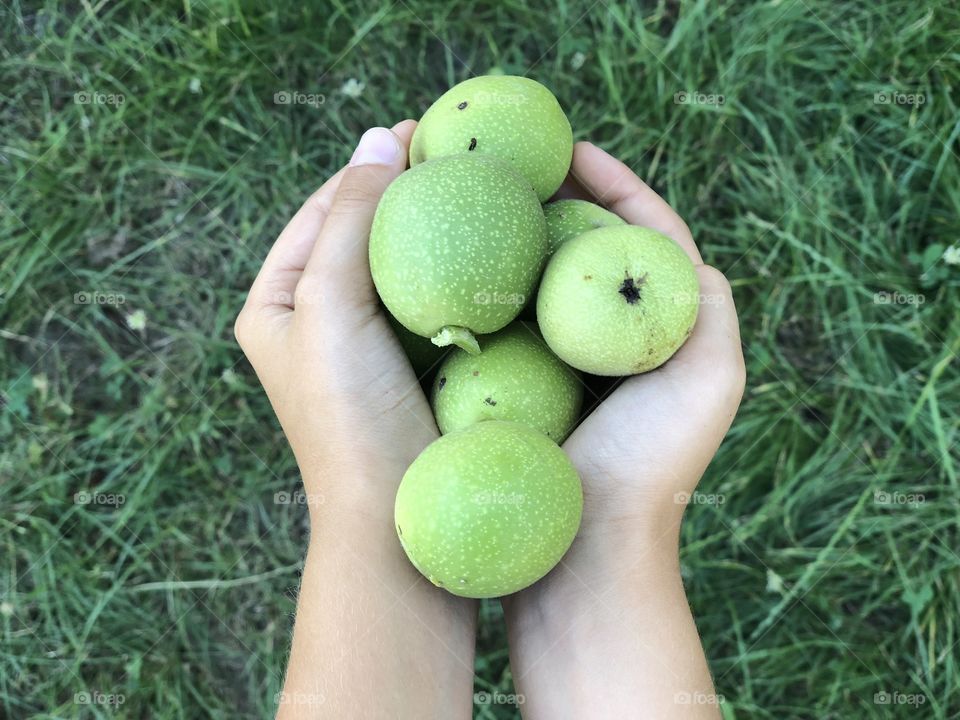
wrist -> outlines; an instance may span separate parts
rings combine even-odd
[[[631,605],[651,587],[681,584],[679,560],[679,530],[670,525],[659,526],[645,525],[639,528],[635,522],[628,528],[615,523],[581,533],[556,568],[532,587],[503,600],[505,611],[516,620],[526,623],[532,619],[536,623],[569,623],[571,612],[587,614],[599,605],[610,606]]]

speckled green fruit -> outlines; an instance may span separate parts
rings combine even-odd
[[[546,228],[542,210],[533,190],[510,166],[495,158],[480,156],[451,156],[425,162],[401,174],[387,189],[378,205],[371,231],[369,249],[371,273],[379,295],[391,314],[409,330],[442,346],[454,343],[469,351],[479,352],[474,335],[495,332],[514,319],[533,292],[546,259]]]
[[[395,514],[397,535],[413,565],[433,583],[459,596],[477,598],[504,596],[525,588],[549,572],[567,551],[578,530],[582,509],[582,491],[579,476],[564,452],[546,436],[522,424],[502,421],[488,421],[445,435],[428,446],[411,465],[403,477],[396,497]]]
[[[582,404],[583,386],[578,373],[558,359],[542,339],[535,325],[516,321],[497,333],[479,338],[481,354],[471,355],[461,350],[454,350],[443,362],[433,383],[432,402],[435,417],[441,432],[447,433],[462,429],[480,421],[503,420],[523,423],[545,434],[557,443],[562,442],[574,427]]]
[[[572,157],[573,140],[570,124],[554,95],[540,83],[524,77],[501,75],[475,77],[460,83],[443,94],[423,115],[412,138],[410,149],[410,162],[412,166],[426,160],[458,153],[467,153],[496,156],[513,164],[534,188],[541,201],[546,200],[558,189],[568,172]]]
[[[651,229],[624,225],[592,230],[562,245],[551,259],[544,274],[537,299],[537,318],[546,343],[566,363],[585,372],[605,376],[629,375],[652,370],[668,360],[682,345],[693,330],[699,303],[699,283],[694,267],[685,252],[671,239]]]
[[[449,352],[449,348],[442,348],[432,343],[430,339],[419,336],[406,329],[393,316],[386,312],[387,317],[393,330],[399,341],[417,377],[422,381],[425,376],[432,376],[434,370],[439,368],[441,359]]]
[[[602,227],[627,224],[617,215],[596,204],[581,199],[563,199],[544,205],[544,212],[547,224],[548,244],[548,251],[551,255],[564,243],[588,231]]]

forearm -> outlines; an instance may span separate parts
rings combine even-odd
[[[556,569],[541,585],[506,601],[512,664],[517,691],[525,697],[524,720],[579,718],[717,718],[718,712],[710,674],[680,578],[675,538],[666,536],[631,547],[623,543],[613,552],[608,540],[594,537],[588,541],[609,543],[608,550],[586,564],[573,557]],[[574,575],[567,567],[591,567],[591,575]],[[591,552],[583,543],[570,552]],[[607,564],[600,558],[614,556],[620,561]]]
[[[278,718],[469,718],[471,711],[476,604],[454,597],[432,586],[409,564],[393,532],[393,524],[380,513],[341,515],[328,512],[316,517],[302,577],[292,649],[284,689],[278,709]]]

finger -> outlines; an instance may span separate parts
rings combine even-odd
[[[335,194],[330,211],[307,263],[297,288],[296,303],[298,309],[316,305],[321,300],[324,305],[361,304],[375,301],[368,260],[368,244],[370,228],[377,205],[386,188],[406,167],[408,146],[416,123],[411,120],[396,125],[396,132],[383,128],[372,128],[364,133]]]
[[[345,169],[344,167],[334,175],[320,188],[312,194],[288,223],[275,242],[267,256],[251,288],[247,302],[254,308],[276,307],[282,311],[292,310],[294,290],[325,219]]]
[[[289,222],[273,245],[249,293],[248,302],[253,309],[274,309],[281,313],[292,311],[294,305],[293,300],[296,286],[303,272],[346,170],[344,166],[319,189],[312,194]],[[401,128],[404,123],[398,123],[394,129]]]
[[[702,259],[690,232],[683,220],[660,196],[635,175],[630,168],[601,149],[588,142],[580,142],[575,145],[571,172],[582,187],[602,204],[631,224],[652,228],[674,239],[687,253],[693,262],[698,265],[702,263]]]
[[[668,363],[662,367],[664,374],[674,378],[701,403],[711,399],[722,407],[730,407],[734,412],[741,398],[745,381],[745,373],[738,319],[730,284],[718,269],[701,264],[697,269],[700,286],[700,301],[696,323],[692,335]]]

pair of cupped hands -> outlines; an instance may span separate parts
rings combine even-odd
[[[257,373],[292,448],[301,471],[312,522],[311,544],[349,552],[345,567],[368,567],[381,585],[369,590],[393,596],[443,645],[444,613],[475,623],[476,604],[431,586],[407,561],[392,529],[395,491],[407,467],[439,433],[423,391],[381,308],[368,268],[368,236],[377,204],[388,184],[407,168],[408,146],[417,123],[407,119],[392,127],[367,130],[349,163],[307,199],[276,240],[252,286],[235,326],[236,338]],[[672,238],[687,252],[698,272],[702,300],[693,335],[671,360],[653,372],[626,379],[583,420],[563,446],[582,478],[584,497],[583,523],[572,547],[556,569],[535,585],[503,600],[510,635],[514,677],[529,694],[565,677],[577,682],[569,660],[547,659],[582,616],[595,625],[604,610],[629,608],[635,594],[656,577],[675,591],[679,583],[677,537],[685,504],[728,429],[741,399],[745,378],[736,313],[729,284],[721,272],[704,264],[688,228],[675,211],[621,162],[589,142],[576,143],[570,173],[557,197],[579,197],[600,203],[632,224],[653,228]],[[445,648],[468,665],[473,649]],[[588,388],[585,403],[596,402]]]

